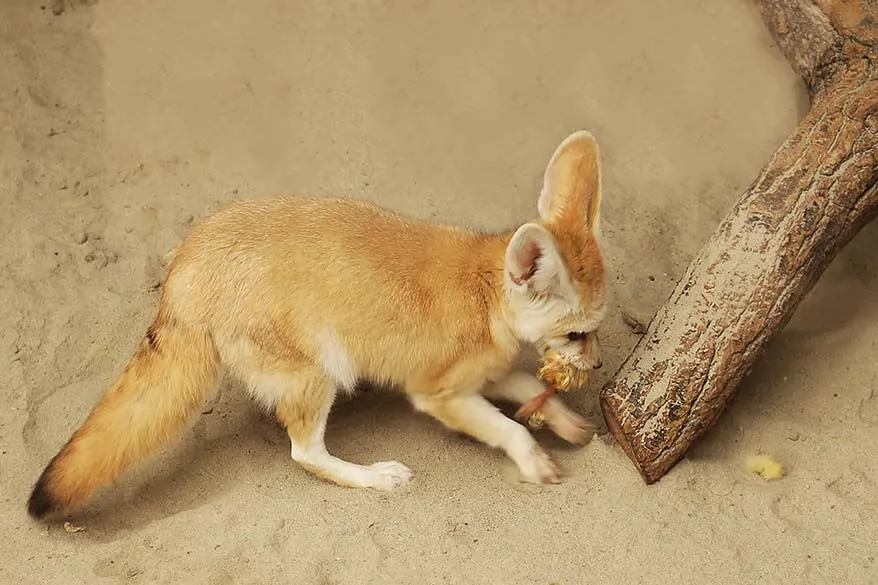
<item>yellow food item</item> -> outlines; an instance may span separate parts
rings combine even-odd
[[[575,366],[563,355],[558,352],[553,351],[546,354],[542,361],[542,365],[538,372],[538,376],[559,391],[567,391],[586,387],[589,382],[589,371]]]
[[[515,416],[520,420],[527,420],[528,425],[533,429],[542,428],[547,423],[542,408],[546,400],[557,391],[563,392],[586,387],[589,381],[589,372],[574,365],[561,354],[557,352],[549,352],[543,357],[542,364],[537,375],[550,386],[543,392],[525,403],[520,407]]]
[[[537,430],[545,426],[545,416],[542,410],[536,410],[528,419],[528,424],[532,429]]]
[[[767,455],[758,455],[747,458],[745,465],[745,470],[749,473],[759,475],[763,480],[770,481],[781,479],[786,475],[786,471],[783,465],[774,458]]]

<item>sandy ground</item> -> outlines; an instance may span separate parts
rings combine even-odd
[[[258,414],[237,385],[229,382],[175,449],[103,493],[75,519],[84,532],[34,524],[25,516],[25,499],[37,475],[121,369],[154,314],[165,255],[197,221],[228,201],[276,192],[362,196],[415,215],[488,228],[506,227],[533,217],[542,168],[559,140],[578,127],[596,132],[604,154],[605,227],[617,296],[604,330],[605,382],[637,340],[619,315],[622,309],[647,320],[667,297],[692,255],[808,107],[801,86],[771,41],[753,4],[745,1],[485,2],[302,2],[286,0],[108,1],[53,13],[51,0],[4,0],[0,9],[0,282],[0,394],[0,483],[0,583],[282,583],[301,584],[500,583],[504,584],[669,583],[878,583],[876,497],[878,420],[878,263],[878,225],[865,230],[838,259],[760,364],[714,431],[664,481],[646,488],[619,448],[601,439],[577,450],[541,433],[540,438],[568,471],[565,484],[545,489],[522,485],[501,454],[444,430],[396,397],[372,392],[340,406],[330,420],[329,449],[358,463],[395,458],[414,469],[415,481],[392,495],[338,488],[314,479],[291,462],[284,433],[274,421]],[[773,453],[790,467],[789,477],[771,484],[742,473],[740,460],[755,453]],[[575,408],[599,420],[593,393],[572,398]]]

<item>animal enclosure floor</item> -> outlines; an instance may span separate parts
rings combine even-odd
[[[154,314],[166,255],[197,221],[231,200],[280,193],[337,194],[368,198],[408,214],[492,230],[533,219],[544,166],[560,140],[580,127],[594,131],[602,147],[604,182],[603,220],[615,297],[602,334],[605,364],[596,388],[612,374],[639,338],[623,323],[622,311],[648,322],[720,219],[808,108],[803,88],[778,51],[752,1],[476,2],[302,2],[293,0],[67,1],[61,14],[35,0],[4,0],[0,9],[0,352],[5,364],[0,370],[0,584],[190,583],[393,584],[781,583],[876,583],[878,456],[878,225],[865,230],[836,261],[758,366],[718,425],[686,460],[655,486],[646,487],[620,448],[599,438],[576,450],[541,432],[538,437],[568,473],[563,485],[541,488],[519,484],[513,467],[500,453],[451,433],[393,396],[371,392],[336,407],[327,433],[330,450],[359,464],[395,458],[411,467],[415,480],[391,494],[337,488],[317,480],[292,463],[284,431],[247,402],[239,385],[227,383],[174,449],[104,492],[74,519],[83,532],[31,523],[24,509],[34,479],[125,365]],[[763,452],[789,466],[787,478],[771,483],[744,474],[742,461]],[[600,420],[594,392],[570,397],[576,409]]]

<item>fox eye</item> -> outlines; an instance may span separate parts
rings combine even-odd
[[[583,332],[571,332],[567,334],[567,339],[570,341],[580,341],[586,338],[587,334]]]

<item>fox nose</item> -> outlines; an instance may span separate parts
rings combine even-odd
[[[599,360],[593,365],[593,369],[600,369],[602,366],[603,365],[601,360]]]

